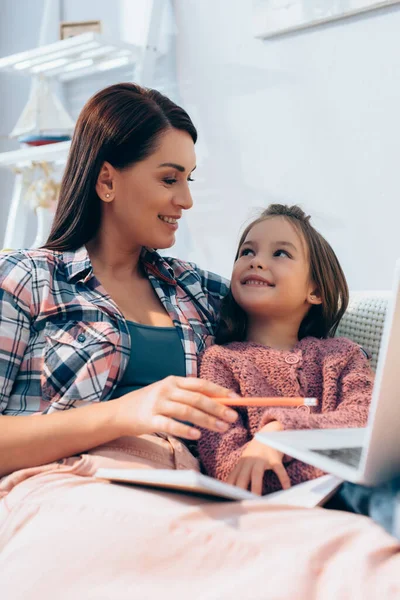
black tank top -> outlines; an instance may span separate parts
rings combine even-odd
[[[185,361],[185,355],[176,327],[156,327],[139,324],[131,321],[127,321],[131,340],[131,350],[128,363],[122,379],[114,391],[111,399],[117,398],[131,391],[136,390],[160,380],[170,375],[186,376]]]

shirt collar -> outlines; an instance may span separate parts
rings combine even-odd
[[[63,259],[65,266],[68,281],[76,280],[85,282],[91,276],[93,271],[88,252],[85,246],[73,251],[63,252]],[[144,247],[141,254],[141,259],[144,267],[147,274],[151,274],[157,278],[162,280],[172,285],[176,285],[175,276],[173,270],[167,261],[155,250]]]
[[[83,246],[74,251],[63,252],[63,261],[65,265],[67,280],[70,281],[74,280],[79,281],[86,280],[88,276],[91,276],[92,272],[92,267],[88,252],[85,246]]]
[[[176,285],[176,281],[174,271],[167,261],[155,250],[144,247],[141,254],[141,259],[143,263],[146,273],[154,275],[155,277],[164,281],[172,285]]]

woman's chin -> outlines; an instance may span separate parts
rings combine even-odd
[[[159,250],[164,250],[172,247],[175,243],[175,235],[173,235],[168,239],[165,238],[157,240],[157,243],[155,240],[154,243],[149,247],[155,248]]]

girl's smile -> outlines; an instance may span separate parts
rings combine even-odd
[[[267,279],[259,275],[257,275],[253,273],[249,273],[248,275],[244,276],[242,280],[241,281],[242,285],[262,287],[275,287],[275,285]]]

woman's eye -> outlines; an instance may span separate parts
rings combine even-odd
[[[255,255],[253,250],[249,248],[246,248],[241,251],[240,256],[247,256],[251,254]]]
[[[191,177],[188,177],[187,180],[189,182],[193,182],[196,180]]]
[[[176,183],[177,179],[175,178],[164,178],[164,180],[163,180],[167,185],[171,185],[175,183]]]
[[[273,255],[274,257],[278,257],[283,255],[290,258],[290,254],[285,250],[281,249],[279,249],[275,251]]]

